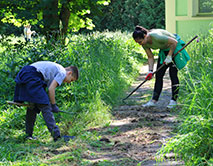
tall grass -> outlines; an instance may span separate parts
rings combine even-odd
[[[185,161],[185,165],[196,166],[201,165],[199,166],[209,165],[213,164],[213,101],[213,96],[212,98],[213,90],[213,66],[212,62],[213,58],[212,54],[213,50],[213,29],[209,31],[208,36],[199,35],[200,39],[198,43],[194,42],[189,46],[188,46],[187,50],[191,56],[191,59],[189,63],[186,68],[182,71],[180,75],[182,83],[180,99],[180,103],[182,103],[182,107],[180,112],[180,116],[183,120],[182,124],[178,128],[178,134],[174,137],[161,149],[160,154],[164,156],[167,152],[173,151],[182,159]]]
[[[76,127],[70,129],[69,134],[73,134],[73,132],[78,132],[79,128],[87,126],[101,125],[108,122],[111,117],[110,110],[112,106],[120,101],[120,98],[131,82],[138,74],[138,66],[139,62],[142,62],[141,55],[134,51],[139,47],[134,42],[129,34],[123,34],[119,32],[114,33],[108,32],[100,33],[96,32],[89,35],[75,35],[70,38],[70,43],[68,46],[67,54],[57,58],[57,62],[67,66],[71,63],[79,67],[80,69],[80,80],[72,84],[75,86],[65,86],[59,90],[60,92],[58,97],[61,104],[63,103],[63,110],[70,110],[75,113],[74,118],[69,121]],[[62,92],[67,91],[67,94]]]
[[[39,162],[39,156],[32,157],[31,152],[35,152],[31,146],[28,150],[23,149],[25,145],[23,142],[25,109],[12,107],[5,104],[5,100],[13,100],[13,96],[15,84],[14,79],[18,72],[24,65],[28,65],[34,62],[42,60],[47,60],[56,62],[64,66],[74,65],[78,67],[80,71],[80,75],[79,80],[68,85],[59,86],[56,90],[56,100],[60,109],[72,113],[72,115],[64,114],[59,114],[55,115],[57,123],[60,127],[62,135],[66,134],[75,135],[80,135],[88,126],[103,125],[109,122],[111,118],[111,109],[115,103],[119,103],[120,99],[130,84],[138,74],[138,65],[142,63],[142,55],[137,53],[139,47],[132,39],[131,34],[118,32],[113,33],[107,32],[100,33],[96,32],[88,35],[76,35],[70,36],[68,45],[65,47],[57,43],[47,42],[40,38],[35,43],[27,44],[20,42],[13,44],[7,42],[1,43],[2,51],[0,54],[0,68],[1,72],[0,97],[1,108],[0,117],[0,142],[0,148],[1,152],[0,156],[0,160],[5,163],[19,161]],[[40,114],[37,119],[34,134],[45,142],[49,141],[50,135]],[[39,148],[40,144],[31,144]],[[19,154],[20,150],[24,152]],[[7,154],[7,149],[9,149]]]

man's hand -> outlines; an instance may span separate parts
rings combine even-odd
[[[153,73],[152,71],[149,71],[145,79],[148,80],[152,79]]]
[[[60,112],[60,110],[56,104],[51,104],[52,110],[50,110],[54,113],[56,113]]]
[[[164,60],[164,64],[168,65],[168,64],[172,62],[172,56],[171,55],[167,55],[166,59]]]

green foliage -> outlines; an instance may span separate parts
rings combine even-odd
[[[213,126],[213,116],[212,112],[213,108],[213,100],[212,96],[213,92],[212,81],[213,83],[212,62],[212,53],[213,49],[212,45],[213,41],[213,31],[210,29],[210,34],[207,36],[200,35],[200,42],[198,43],[194,42],[186,48],[191,56],[191,59],[188,65],[181,74],[182,85],[181,88],[181,103],[184,103],[182,110],[180,114],[183,119],[182,124],[178,128],[178,134],[174,137],[161,149],[160,154],[163,155],[173,150],[177,155],[183,159],[186,165],[203,165],[201,166],[211,165],[212,160],[213,156],[213,141],[212,143],[213,134],[212,130]]]
[[[81,28],[86,28],[90,29],[94,26],[88,16],[92,10],[96,12],[99,6],[105,6],[109,4],[109,0],[73,0],[72,1],[68,0],[60,0],[62,1],[54,0],[31,0],[13,1],[1,0],[0,9],[0,34],[10,34],[14,33],[14,29],[16,29],[16,35],[23,31],[15,27],[19,27],[23,28],[23,24],[29,24],[34,25],[34,30],[43,34],[47,36],[52,35],[60,35],[64,37],[69,31],[77,31]]]
[[[202,13],[213,13],[213,0],[200,0],[199,3],[199,12]]]
[[[155,28],[165,28],[165,2],[161,0],[111,0],[111,4],[109,0],[97,0],[93,1],[87,0],[80,0],[70,1],[66,0],[60,1],[57,5],[55,0],[40,1],[36,0],[31,1],[27,0],[19,1],[6,1],[4,0],[0,7],[0,20],[1,20],[0,24],[1,34],[14,34],[18,35],[22,34],[22,25],[26,23],[33,25],[32,29],[43,34],[49,32],[53,35],[58,32],[62,33],[62,37],[66,33],[66,29],[68,32],[73,31],[77,31],[82,28],[92,30],[94,27],[94,30],[103,31],[107,29],[113,31],[120,30],[124,31],[126,30],[133,31],[135,25],[142,25],[148,29]],[[65,13],[63,6],[65,7],[69,6],[69,12]],[[53,10],[53,8],[57,8],[57,10]]]
[[[165,2],[161,0],[112,0],[110,4],[107,8],[102,8],[103,12],[101,16],[97,16],[93,13],[90,14],[94,16],[92,18],[94,21],[96,31],[97,30],[102,31],[105,29],[109,29],[110,31],[114,31],[118,29],[120,30],[124,30],[133,31],[136,25],[140,25],[146,27],[147,29],[158,28],[164,28],[165,26]]]
[[[53,44],[51,40],[48,42],[42,38],[38,38],[32,43],[25,44],[17,39],[9,40],[1,42],[0,67],[1,73],[0,82],[1,80],[0,89],[0,134],[1,149],[0,160],[6,165],[10,163],[19,165],[27,163],[33,165],[39,165],[43,159],[48,164],[47,160],[48,156],[54,164],[74,162],[78,163],[80,159],[81,147],[74,148],[74,151],[53,157],[55,154],[45,151],[43,156],[40,149],[44,149],[51,148],[49,144],[51,138],[41,114],[38,115],[34,131],[34,135],[40,139],[33,143],[24,142],[24,117],[26,113],[24,108],[10,106],[5,104],[5,100],[13,100],[15,84],[14,79],[21,68],[34,62],[42,60],[47,60],[56,62],[64,66],[74,65],[78,67],[80,71],[80,75],[79,80],[70,84],[65,84],[56,88],[56,100],[60,109],[72,113],[72,115],[64,114],[55,114],[56,120],[61,130],[62,135],[85,135],[85,130],[89,126],[108,124],[111,117],[111,109],[116,103],[118,104],[125,91],[138,73],[138,64],[142,63],[142,58],[141,54],[137,53],[139,47],[132,39],[131,34],[118,32],[114,33],[107,32],[101,33],[97,33],[99,32],[86,35],[78,35],[70,36],[69,41],[66,47],[57,42]],[[117,132],[116,128],[113,132]]]
[[[110,115],[107,113],[113,105],[119,101],[119,96],[121,97],[123,91],[127,88],[131,81],[129,78],[130,75],[135,76],[137,75],[137,64],[136,62],[140,61],[140,54],[134,53],[131,51],[138,47],[131,38],[130,34],[123,35],[119,32],[115,33],[106,32],[104,33],[93,33],[89,35],[82,35],[74,36],[70,39],[71,41],[67,51],[70,53],[61,59],[56,60],[66,66],[71,62],[75,65],[80,67],[80,79],[76,84],[76,86],[66,86],[66,91],[72,92],[62,96],[64,100],[59,102],[64,103],[66,98],[68,101],[71,99],[75,101],[74,103],[68,103],[64,110],[69,110],[69,106],[77,114],[75,118],[77,119],[80,117],[81,120],[75,120],[79,127],[78,128],[86,125],[84,124],[93,125],[101,124],[108,119],[110,119]],[[96,115],[98,116],[94,116],[94,110],[96,110]],[[90,123],[88,123],[88,119],[91,119]],[[74,132],[79,132],[75,130]],[[63,89],[61,92],[65,90]]]

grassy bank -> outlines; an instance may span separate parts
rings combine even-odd
[[[98,125],[103,126],[109,124],[111,117],[111,109],[114,105],[119,103],[123,93],[138,74],[138,65],[142,63],[143,59],[137,52],[139,48],[133,40],[130,34],[118,32],[112,33],[108,32],[100,33],[97,32],[89,35],[74,35],[70,37],[68,45],[65,47],[57,43],[53,45],[50,40],[47,44],[42,38],[38,38],[35,42],[26,45],[21,42],[14,43],[4,42],[1,43],[0,66],[1,73],[0,96],[1,109],[0,116],[0,160],[2,165],[45,165],[51,163],[59,165],[65,165],[68,163],[79,163],[81,159],[80,155],[84,148],[84,141],[88,141],[91,139],[98,139],[94,133],[86,132],[85,129],[90,126]],[[5,104],[5,100],[13,100],[13,96],[15,84],[14,79],[19,70],[24,66],[40,60],[47,60],[57,62],[64,66],[74,65],[78,66],[80,73],[80,77],[78,81],[71,84],[58,87],[56,91],[56,97],[57,103],[60,109],[72,113],[72,115],[64,114],[56,114],[55,117],[63,135],[76,135],[77,139],[68,145],[61,142],[57,143],[53,143],[50,135],[46,127],[43,119],[40,114],[37,118],[36,125],[34,131],[34,135],[38,137],[38,141],[32,142],[24,142],[24,124],[25,108],[12,107]]]
[[[162,148],[160,153],[164,155],[168,152],[173,151],[182,159],[185,161],[185,165],[194,166],[204,166],[213,164],[213,140],[212,142],[213,134],[213,100],[212,96],[213,92],[213,71],[212,73],[213,66],[212,62],[213,42],[213,30],[210,30],[208,36],[199,35],[199,42],[193,42],[187,49],[191,57],[189,63],[185,69],[180,72],[181,84],[181,88],[180,103],[182,103],[181,112],[179,112],[182,121],[181,125],[177,129],[177,136],[174,137]]]

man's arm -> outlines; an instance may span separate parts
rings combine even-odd
[[[50,100],[51,104],[55,104],[56,103],[55,98],[55,89],[58,85],[57,81],[55,80],[53,80],[50,85],[48,89],[48,93]]]
[[[148,61],[149,71],[153,71],[154,63],[154,56],[150,48],[145,48],[147,49],[144,49],[148,57]]]

